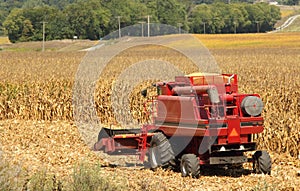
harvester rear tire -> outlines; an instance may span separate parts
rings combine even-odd
[[[152,138],[150,143],[149,154],[149,159],[152,170],[158,167],[168,168],[169,167],[174,163],[175,158],[173,150],[169,141],[165,135],[163,133],[159,132],[155,134],[154,134]]]
[[[199,160],[195,154],[184,154],[181,158],[181,160],[180,169],[183,177],[192,176],[194,178],[199,178],[200,174],[200,167]]]
[[[253,156],[253,169],[255,173],[261,174],[261,173],[270,175],[271,173],[271,164],[272,166],[271,158],[268,152],[266,151],[256,151]]]

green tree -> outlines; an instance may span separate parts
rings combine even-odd
[[[77,2],[79,0],[42,0],[44,4],[51,6],[52,6],[59,9],[60,10],[64,10],[64,8],[70,4]]]
[[[193,6],[186,1],[172,0],[147,0],[143,2],[146,4],[148,10],[148,14],[152,16],[152,21],[170,25],[175,26],[179,25],[177,24],[179,23],[183,24],[185,30],[186,28],[187,30],[187,14],[189,11],[190,13]]]
[[[280,12],[279,8],[275,6],[271,6],[265,3],[253,4],[246,4],[234,3],[230,4],[220,3],[213,3],[215,4],[205,5],[206,4],[197,5],[193,10],[191,15],[189,19],[189,24],[192,32],[197,33],[215,33],[235,33],[256,32],[258,31],[263,32],[271,30],[278,19],[280,19]]]
[[[273,28],[276,23],[281,17],[280,9],[276,6],[272,5],[271,6],[265,3],[259,3],[261,4],[257,4],[257,5],[262,11],[264,15],[264,16],[263,20],[259,23],[260,25],[260,31],[264,32],[267,31],[273,30]]]
[[[213,5],[212,8],[213,9],[212,12],[213,23],[211,27],[212,29],[211,33],[221,33],[225,26],[226,26],[226,22],[225,16],[227,15],[226,10],[227,12],[227,9],[224,3],[217,3]]]
[[[162,0],[158,1],[158,10],[157,8],[158,14],[158,21],[159,19],[160,23],[167,24],[175,26],[177,26],[177,23],[184,23],[185,21],[186,14],[184,6],[177,1],[175,0]]]
[[[0,35],[3,35],[4,33],[5,28],[4,28],[3,24],[6,18],[9,14],[14,8],[21,8],[25,0],[0,0]]]
[[[221,17],[224,21],[225,25],[221,31],[223,32],[221,33],[234,33],[247,32],[247,30],[248,26],[252,23],[248,20],[248,14],[243,4],[233,4],[227,5],[229,4],[223,4],[223,11],[221,15],[220,14]]]
[[[25,9],[24,8],[23,15],[26,19],[30,20],[33,26],[34,30],[33,35],[31,39],[35,41],[38,40],[42,40],[43,36],[43,30],[42,32],[43,26],[43,22],[47,22],[46,27],[46,36],[51,32],[49,29],[50,24],[52,23],[52,19],[54,15],[59,14],[59,10],[53,7],[47,6],[40,6],[42,7],[37,7]],[[47,37],[47,40],[52,40],[48,38],[49,37]]]
[[[299,5],[299,0],[284,0],[281,2],[285,5]]]
[[[109,11],[101,5],[101,1],[97,0],[91,0],[93,1],[82,2],[71,4],[67,6],[64,12],[66,16],[67,25],[69,26],[71,31],[73,31],[72,35],[75,35],[83,39],[87,38],[90,39],[99,39],[100,36],[103,36],[110,20],[111,15]]]
[[[249,32],[264,32],[272,30],[275,24],[281,17],[279,8],[273,5],[269,5],[265,3],[257,3],[259,4],[250,5],[246,5],[245,8],[247,10],[249,17],[247,18],[251,21],[251,25],[249,28]]]
[[[136,24],[141,21],[146,21],[145,15],[146,17],[149,13],[151,15],[148,11],[146,5],[137,0],[121,0],[123,1],[117,0],[108,0],[103,2],[103,6],[104,6],[110,11],[111,15],[111,16],[107,33],[118,29],[118,18],[116,17],[120,16],[120,23],[122,28],[128,26]],[[151,20],[153,21],[154,18],[152,16]]]
[[[215,28],[216,27],[212,27],[213,21],[213,14],[211,10],[211,6],[203,4],[202,4],[195,7],[192,12],[191,15],[189,22],[190,29],[192,33],[211,33],[212,29],[213,28],[215,29],[212,30],[216,30]]]
[[[246,5],[245,9],[247,10],[249,16],[248,17],[249,21],[251,21],[250,27],[249,28],[249,32],[257,32],[261,31],[259,30],[261,22],[263,22],[264,18],[264,13],[257,4],[253,4],[255,5]]]
[[[56,14],[52,14],[48,20],[49,21],[46,26],[46,39],[48,40],[63,39],[72,38],[73,32],[69,26],[66,19],[65,14],[61,11],[57,11]]]
[[[4,31],[3,22],[5,21],[6,15],[5,17],[6,13],[4,10],[0,10],[0,36],[3,35]]]
[[[23,24],[24,26],[25,17],[21,14],[23,14],[23,11],[20,9],[14,9],[6,19],[3,24],[7,32],[9,39],[11,42],[15,42],[19,40],[21,38],[23,30]]]
[[[23,4],[22,8],[27,9],[32,8],[45,6],[47,4],[44,4],[43,0],[28,0]]]
[[[23,23],[22,34],[19,40],[22,41],[27,41],[31,40],[34,31],[33,26],[30,20],[26,19],[25,19]]]

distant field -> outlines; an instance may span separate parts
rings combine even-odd
[[[300,32],[295,33],[281,33],[269,34],[265,33],[261,34],[238,34],[234,35],[230,34],[218,35],[196,35],[203,43],[208,49],[212,48],[213,49],[244,49],[267,48],[279,48],[283,47],[288,48],[286,47],[293,48],[300,48]]]
[[[280,9],[282,18],[290,16],[296,14],[300,12],[300,6],[290,6],[280,5],[279,7]]]
[[[45,51],[49,52],[51,51],[60,52],[65,52],[76,51],[88,48],[95,45],[98,41],[82,40],[71,40],[67,39],[65,40],[60,40],[46,41],[45,44]],[[7,37],[0,37],[0,46],[2,43],[2,48],[7,51],[21,52],[32,51],[41,51],[42,49],[42,43],[41,41],[29,42],[22,42],[11,44],[10,45],[9,41]]]
[[[281,10],[281,17],[284,18],[292,15],[296,12],[293,10]]]
[[[1,37],[0,35],[0,45],[5,44],[9,44],[10,42],[8,38],[9,37]]]

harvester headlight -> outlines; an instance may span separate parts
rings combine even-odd
[[[260,115],[263,109],[263,105],[264,106],[262,101],[259,97],[253,96],[248,96],[244,98],[241,104],[241,106],[243,113],[252,116],[256,116]]]

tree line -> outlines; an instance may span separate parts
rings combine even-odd
[[[150,16],[151,23],[160,23],[179,27],[184,31],[195,33],[238,33],[263,32],[272,30],[277,20],[280,20],[280,11],[278,7],[264,3],[251,4],[247,3],[229,3],[220,2],[209,4],[205,4],[189,0],[91,0],[87,1],[81,0],[26,0],[20,6],[11,10],[3,10],[10,12],[2,21],[0,25],[4,28],[9,38],[12,42],[41,40],[43,33],[43,22],[45,22],[46,39],[50,40],[72,38],[76,36],[81,39],[89,39],[93,40],[101,38],[118,29],[120,20],[121,28],[147,21],[146,15]],[[6,3],[12,1],[8,0]]]
[[[189,22],[190,31],[194,33],[241,33],[264,32],[273,30],[275,24],[281,17],[279,8],[275,6],[271,6],[267,4],[263,3],[253,4],[229,4],[217,3],[215,4],[209,4],[211,5],[202,4],[195,7],[192,12],[190,17]]]

